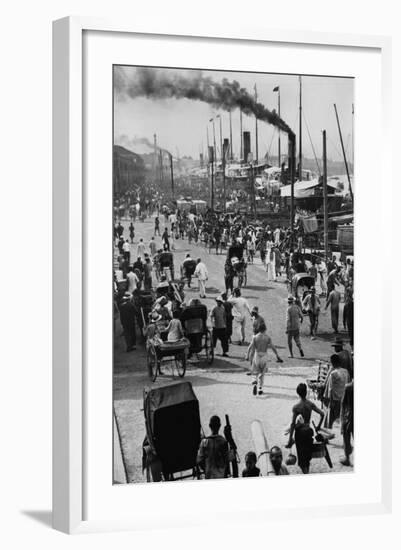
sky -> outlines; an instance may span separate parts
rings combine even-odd
[[[153,97],[131,97],[114,88],[114,143],[128,147],[133,138],[146,138],[153,143],[153,134],[157,135],[158,145],[176,156],[191,156],[198,159],[200,151],[206,152],[207,132],[212,145],[213,127],[209,119],[221,114],[223,138],[229,138],[229,116],[227,111],[216,108],[202,101],[183,98],[157,99]],[[354,81],[350,78],[311,76],[302,75],[302,129],[303,157],[314,158],[312,143],[319,161],[322,155],[322,130],[326,129],[328,159],[342,161],[341,147],[334,109],[336,103],[348,160],[352,160],[352,117]],[[237,81],[252,94],[256,83],[259,102],[270,110],[278,110],[278,94],[272,90],[279,85],[281,102],[281,117],[299,137],[299,75],[291,75],[219,71],[202,71],[202,75],[219,82],[224,78]],[[278,130],[269,123],[258,121],[259,143],[259,159],[267,152],[271,155],[277,155],[278,145]],[[239,109],[234,109],[232,115],[233,149],[235,154],[239,153],[240,139]],[[251,131],[251,150],[255,153],[255,116],[243,116],[243,131]],[[178,74],[188,76],[199,75],[199,71],[179,69],[156,69],[158,76]],[[136,68],[126,66],[117,68],[132,82],[136,81]],[[137,144],[131,149],[139,153],[151,152],[147,146]],[[220,142],[220,123],[218,118],[215,123],[216,143]],[[286,135],[281,132],[281,149],[284,154],[287,148]]]

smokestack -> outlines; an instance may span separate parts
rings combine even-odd
[[[200,153],[200,168],[203,168],[204,164],[204,160],[203,153]]]
[[[223,158],[226,163],[227,159],[228,153],[230,149],[230,144],[229,139],[225,138],[223,142]]]
[[[295,208],[294,187],[295,180],[296,174],[296,141],[295,134],[291,131],[288,135],[288,171],[291,187],[290,217],[291,239],[293,239],[294,221]]]
[[[247,163],[248,161],[248,157],[251,151],[251,139],[250,132],[248,131],[244,131],[243,134],[243,146],[244,152],[243,150],[244,156],[244,162]]]

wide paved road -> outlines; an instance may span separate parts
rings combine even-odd
[[[260,419],[263,423],[269,444],[284,447],[288,437],[283,435],[291,420],[291,409],[297,398],[295,388],[299,382],[315,377],[317,372],[316,359],[328,359],[332,352],[331,344],[334,338],[331,328],[329,312],[321,312],[318,338],[312,342],[308,336],[309,323],[306,316],[301,333],[305,356],[302,360],[295,345],[295,359],[289,359],[286,345],[285,314],[287,303],[287,289],[283,277],[281,281],[267,283],[267,275],[258,257],[254,265],[248,266],[248,285],[243,291],[251,306],[258,305],[260,312],[267,322],[270,333],[285,363],[277,364],[272,353],[263,395],[254,397],[251,392],[251,377],[247,376],[249,365],[244,359],[246,348],[242,346],[230,346],[229,358],[221,358],[221,348],[218,342],[214,363],[210,367],[204,361],[196,365],[188,365],[186,379],[191,381],[200,403],[202,428],[208,433],[208,422],[211,415],[218,414],[223,422],[225,414],[229,414],[241,461],[241,470],[246,452],[253,449],[250,426],[253,419]],[[120,433],[124,462],[131,482],[145,481],[141,465],[142,452],[141,447],[145,433],[142,406],[143,387],[151,385],[146,369],[146,354],[143,346],[138,344],[137,351],[126,354],[124,340],[117,322],[114,362],[114,406]],[[174,252],[176,272],[188,251],[195,258],[200,257],[206,263],[209,273],[206,304],[209,310],[215,305],[215,297],[224,290],[223,271],[225,255],[210,254],[200,245],[189,245],[187,240],[174,240]],[[135,258],[139,237],[147,244],[153,234],[154,220],[150,218],[135,224],[136,233],[131,258]],[[348,470],[339,464],[339,459],[342,454],[342,439],[338,423],[334,429],[336,436],[328,448],[334,464],[333,471]],[[312,463],[311,472],[325,472],[329,470],[324,459],[314,459]],[[186,290],[186,298],[199,296],[194,280],[195,289]],[[173,379],[168,375],[157,379],[156,384],[163,384]],[[251,336],[251,325],[249,321],[247,329],[247,341]],[[291,473],[300,473],[299,467],[291,467]],[[157,243],[161,245],[161,237],[156,237]],[[129,222],[123,222],[124,227],[128,227]],[[161,233],[164,228],[161,219]],[[283,449],[285,457],[288,451]]]

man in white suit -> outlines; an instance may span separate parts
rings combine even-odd
[[[199,288],[200,298],[206,298],[206,282],[208,278],[208,271],[206,265],[202,262],[200,258],[197,259],[197,264],[195,269],[194,276],[198,278],[199,284]]]

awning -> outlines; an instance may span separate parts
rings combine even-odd
[[[316,188],[320,187],[321,189],[322,185],[317,178],[312,180],[300,181],[296,181],[294,184],[294,198],[303,198],[307,197],[314,196]],[[281,188],[281,197],[291,197],[291,185],[286,185]],[[336,181],[331,182],[327,182],[329,188],[335,189],[337,185]]]

